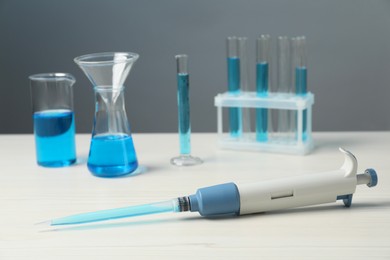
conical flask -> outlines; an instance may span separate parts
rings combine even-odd
[[[88,168],[92,174],[101,177],[115,177],[125,175],[134,172],[138,166],[137,158],[125,109],[124,90],[124,83],[134,63],[139,58],[138,54],[126,52],[112,52],[108,53],[103,53],[89,54],[77,57],[74,60],[84,72],[93,85],[95,94],[95,115],[92,136],[88,161]]]

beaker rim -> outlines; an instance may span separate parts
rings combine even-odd
[[[74,57],[74,62],[80,65],[105,65],[123,63],[133,62],[137,60],[139,58],[139,54],[130,52],[104,52],[100,53],[95,53],[82,55],[75,58]]]
[[[44,73],[34,74],[29,76],[29,79],[35,81],[60,81],[65,80],[73,82],[73,83],[77,81],[76,80],[74,76],[72,74],[68,73],[57,72],[54,72],[50,73]]]

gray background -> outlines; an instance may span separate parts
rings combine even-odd
[[[91,132],[94,109],[93,91],[90,83],[81,71],[73,62],[74,57],[82,54],[106,51],[132,51],[140,54],[140,58],[135,65],[126,83],[126,107],[133,132],[177,132],[175,54],[185,53],[190,56],[192,130],[196,132],[216,131],[216,110],[213,105],[213,96],[226,90],[225,37],[233,35],[250,37],[250,50],[254,55],[255,39],[259,34],[269,33],[273,36],[285,35],[289,36],[306,35],[308,40],[309,61],[309,88],[316,96],[313,114],[313,131],[390,130],[390,88],[390,1],[380,0],[332,0],[322,1],[272,0],[268,1],[252,0],[195,0],[108,1],[98,0],[93,1],[73,0],[61,1],[47,0],[0,0],[0,133],[32,133],[30,95],[27,76],[31,74],[46,72],[70,72],[78,79],[74,88],[77,132]],[[254,69],[251,72],[251,87],[254,91]],[[254,66],[254,57],[250,57],[250,63]]]

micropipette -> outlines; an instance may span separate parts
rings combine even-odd
[[[340,151],[344,153],[345,157],[344,163],[340,169],[332,171],[305,175],[281,179],[272,180],[255,183],[243,184],[227,183],[209,187],[198,189],[195,194],[161,202],[136,206],[92,212],[54,219],[50,221],[50,225],[62,225],[77,224],[152,214],[166,212],[182,212],[186,211],[199,212],[203,217],[226,216],[232,216],[264,212],[334,202],[338,200],[343,200],[345,206],[350,208],[352,201],[352,197],[357,185],[365,184],[369,187],[376,186],[378,180],[376,172],[372,169],[367,169],[363,174],[357,174],[357,160],[353,154],[341,148]]]

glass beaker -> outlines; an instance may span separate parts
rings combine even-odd
[[[139,55],[134,53],[126,52],[109,52],[103,53],[89,54],[77,57],[74,60],[80,67],[94,86],[95,98],[95,115],[88,161],[88,169],[95,175],[101,177],[115,177],[125,175],[134,172],[138,166],[137,158],[125,109],[124,90],[124,83],[129,73],[134,62],[138,59]]]
[[[73,109],[73,89],[72,87],[75,82],[75,78],[70,74],[64,73],[45,73],[43,74],[37,74],[29,76],[30,82],[31,96],[33,115],[37,162],[39,166],[52,167],[59,167],[71,165],[76,162],[75,129],[75,121]]]

